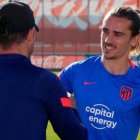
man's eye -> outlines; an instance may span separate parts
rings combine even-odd
[[[106,34],[110,33],[108,31],[108,30],[103,29],[102,32]]]
[[[120,34],[115,34],[115,36],[123,36]]]

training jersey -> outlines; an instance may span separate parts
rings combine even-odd
[[[22,55],[18,54],[1,54],[0,57],[0,140],[46,140],[46,128],[49,119],[51,123],[55,132],[59,135],[60,139],[65,140],[85,140],[87,136],[86,130],[83,125],[80,121],[78,117],[75,116],[76,110],[73,110],[68,99],[65,91],[62,86],[62,85],[57,76],[50,72],[46,69],[40,68],[31,64],[31,61],[26,57]]]
[[[139,131],[140,121],[140,70],[136,65],[132,64],[126,74],[116,75],[112,74],[106,70],[102,62],[102,56],[94,56],[82,61],[75,62],[64,69],[60,74],[60,79],[66,89],[69,93],[73,93],[76,101],[76,106],[79,112],[81,117],[84,124],[88,129],[89,140],[136,140]]]

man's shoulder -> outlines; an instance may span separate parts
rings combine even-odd
[[[93,65],[99,63],[101,59],[101,56],[93,56],[86,58],[86,59],[75,62],[73,62],[73,63],[68,66],[70,67],[90,67],[88,66]]]
[[[82,75],[86,73],[89,73],[95,69],[96,69],[96,68],[99,64],[101,61],[101,56],[93,56],[89,57],[83,60],[75,62],[66,67],[61,73],[60,75],[65,74],[63,73],[67,74],[66,73],[74,76],[75,75]]]
[[[30,74],[31,74],[38,78],[38,80],[46,81],[53,80],[53,79],[56,80],[57,78],[57,76],[52,72],[46,68],[39,67],[35,65],[32,64],[30,68]]]

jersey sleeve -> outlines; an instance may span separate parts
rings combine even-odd
[[[70,93],[71,94],[73,94],[73,88],[72,84],[74,79],[74,75],[72,66],[71,65],[61,71],[58,76],[66,91]]]
[[[54,130],[62,140],[87,140],[87,131],[85,127],[83,125],[80,119],[78,112],[73,108],[72,107],[68,97],[67,96],[66,92],[63,87],[57,76],[55,76],[54,75],[53,80],[49,81],[54,84],[51,84],[49,90],[49,94],[47,95],[47,99],[46,106],[49,119],[52,125]]]

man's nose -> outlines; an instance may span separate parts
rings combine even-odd
[[[113,41],[113,36],[110,34],[108,34],[105,38],[105,42],[108,43],[112,43]]]

